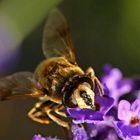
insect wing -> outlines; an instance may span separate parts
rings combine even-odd
[[[29,72],[18,72],[20,73],[16,73],[6,77],[2,79],[0,79],[0,101],[5,100],[6,100],[18,97],[40,97],[41,95],[41,93],[37,92],[34,87],[35,83],[35,79],[34,78],[33,73]]]
[[[43,52],[47,59],[48,58],[53,57],[57,57],[64,56],[70,63],[75,64],[76,64],[76,62],[75,55],[71,38],[70,30],[65,18],[64,17],[61,12],[57,9],[53,9],[48,16],[48,19],[45,26],[43,37]]]

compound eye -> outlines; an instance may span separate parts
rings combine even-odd
[[[86,91],[80,91],[80,97],[85,98],[87,97],[87,95]]]
[[[80,96],[84,101],[86,105],[91,106],[92,106],[92,100],[90,96],[90,95],[87,94],[86,91],[80,91]]]

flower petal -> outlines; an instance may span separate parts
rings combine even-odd
[[[129,122],[131,117],[130,106],[131,106],[129,102],[125,100],[121,100],[119,103],[118,108],[118,118],[121,120],[126,120],[124,121]]]
[[[88,136],[91,138],[95,137],[97,135],[98,131],[95,124],[93,123],[85,123],[85,126]]]
[[[132,111],[134,116],[140,117],[140,99],[136,99],[133,103],[131,107],[131,111]]]
[[[73,137],[73,140],[87,140],[88,138],[87,134],[84,128],[84,127],[76,125],[77,124],[72,124],[71,129]]]
[[[109,89],[110,93],[109,91],[109,96],[114,98],[114,105],[117,106],[118,106],[118,101],[120,97],[121,96],[137,89],[139,89],[140,89],[140,87],[138,88],[138,87],[140,84],[140,80],[136,80],[137,82],[134,81],[134,77],[133,79],[131,78],[127,78],[123,77],[123,75],[121,71],[117,68],[113,68],[109,65],[105,65],[104,69],[104,73],[101,78],[101,82],[102,84],[106,84]],[[138,86],[135,86],[136,85]]]
[[[136,139],[137,140],[137,139],[140,135],[140,125],[135,126],[127,125],[122,121],[118,121],[114,122],[114,124],[116,128],[118,133],[121,137],[126,138],[127,137],[128,138],[135,137]]]
[[[114,128],[107,125],[106,126],[106,122],[105,121],[101,121],[94,124],[86,124],[87,132],[90,138],[94,140],[94,139],[97,140],[119,140],[118,137],[118,136]]]
[[[132,88],[133,91],[140,90],[140,76],[138,77],[132,78],[131,84],[132,82],[132,86],[133,90]]]
[[[31,140],[47,140],[45,138],[40,135],[34,135],[33,139]]]
[[[113,98],[104,96],[97,95],[96,97],[95,95],[95,101],[99,106],[100,110],[99,110],[102,114],[106,114],[111,108],[113,106],[114,100]]]
[[[103,120],[103,114],[97,111],[95,111],[90,109],[86,109],[74,108],[67,108],[67,111],[69,115],[73,118],[74,118],[73,122],[77,124],[80,123],[85,123],[83,122],[92,123],[95,121]]]
[[[101,81],[102,83],[106,83],[106,84],[109,88],[110,90],[114,90],[116,87],[116,83],[121,80],[122,80],[122,74],[120,70],[116,68],[112,68],[109,73],[106,74],[102,76]]]
[[[40,135],[34,135],[33,139],[31,140],[60,140],[56,138],[47,137],[43,137]]]

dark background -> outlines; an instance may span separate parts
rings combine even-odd
[[[59,7],[63,12],[67,19],[70,25],[72,33],[73,39],[74,44],[77,56],[77,60],[80,66],[85,70],[88,66],[92,66],[95,71],[97,76],[100,76],[102,73],[102,66],[107,63],[111,64],[115,67],[120,68],[125,76],[131,76],[138,75],[140,70],[140,38],[140,2],[137,0],[132,1],[122,0],[91,0],[85,1],[77,0],[75,1],[69,0],[62,2]],[[60,138],[64,138],[64,134],[62,128],[55,124],[51,124],[47,126],[34,122],[27,117],[27,113],[33,106],[36,101],[30,99],[26,100],[21,100],[1,102],[0,105],[0,140],[31,140],[32,136],[39,133],[48,136],[57,136]],[[42,33],[44,22],[41,23],[32,33],[28,35],[22,43],[20,49],[20,56],[17,65],[9,73],[28,70],[29,71],[34,71],[37,65],[44,57],[41,49],[42,39]]]

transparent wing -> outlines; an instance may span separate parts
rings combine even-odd
[[[40,92],[40,93],[35,90],[35,82],[34,78],[33,73],[27,72],[18,72],[20,73],[16,73],[6,77],[2,79],[0,79],[0,101],[5,100],[6,100],[19,97],[39,97],[43,94]]]
[[[67,60],[73,64],[76,64],[75,53],[74,54],[73,43],[72,45],[70,30],[65,18],[64,17],[61,12],[57,9],[53,9],[48,16],[48,19],[45,26],[43,37],[43,52],[44,54],[47,58],[54,57],[64,56]]]

